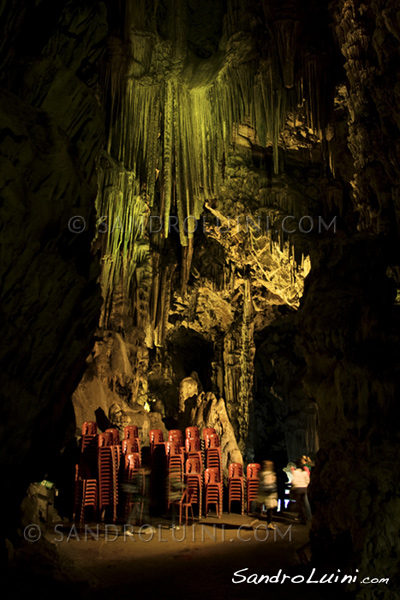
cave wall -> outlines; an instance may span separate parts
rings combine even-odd
[[[98,260],[90,253],[95,221],[94,201],[97,189],[95,158],[104,141],[104,113],[97,97],[96,67],[108,29],[105,5],[70,1],[56,4],[24,2],[2,3],[0,16],[3,34],[0,44],[1,84],[0,100],[1,284],[2,345],[0,356],[2,503],[2,515],[7,517],[2,532],[7,534],[17,521],[19,503],[30,482],[43,479],[50,460],[63,444],[66,432],[73,422],[71,395],[83,373],[86,357],[92,346],[101,306],[101,291],[97,282],[100,270]],[[81,215],[84,221],[73,221],[76,215]]]
[[[315,557],[323,564],[352,566],[371,576],[390,576],[390,585],[375,597],[394,598],[398,587],[399,528],[398,455],[399,439],[395,416],[399,385],[397,277],[398,253],[397,206],[399,117],[396,91],[398,87],[399,31],[394,2],[364,4],[352,1],[330,3],[338,42],[343,53],[348,83],[345,93],[349,127],[348,142],[354,161],[354,176],[351,181],[353,202],[357,219],[352,235],[339,236],[333,243],[321,245],[311,257],[312,264],[298,318],[307,369],[303,384],[308,393],[319,405],[321,447],[311,484],[312,499],[315,509],[311,537]],[[356,597],[369,599],[371,591],[359,588]]]
[[[292,310],[287,314],[281,315],[266,328],[258,333],[256,341],[254,398],[254,408],[251,423],[251,430],[254,441],[255,460],[262,461],[267,456],[274,462],[277,468],[286,467],[288,461],[295,462],[300,456],[307,455],[314,459],[319,448],[319,409],[315,401],[309,396],[304,388],[303,383],[306,367],[296,321],[297,312]]]
[[[398,383],[398,153],[398,13],[395,1],[334,0],[330,5],[311,0],[278,2],[142,2],[135,12],[130,5],[64,1],[56,4],[45,1],[1,4],[0,17],[6,35],[0,40],[1,90],[1,309],[5,324],[1,354],[2,438],[5,510],[12,513],[28,483],[41,475],[46,453],[60,447],[65,428],[72,419],[69,399],[84,369],[88,369],[77,393],[82,419],[90,413],[85,397],[102,398],[103,411],[118,401],[126,414],[158,401],[155,420],[179,407],[178,379],[188,366],[176,364],[176,350],[184,347],[182,329],[208,351],[202,382],[223,398],[241,452],[252,451],[245,442],[252,415],[255,339],[260,332],[260,366],[266,373],[266,393],[290,401],[292,381],[302,377],[295,409],[307,411],[307,400],[318,405],[321,444],[310,490],[315,511],[312,533],[314,557],[390,577],[395,588],[398,556],[398,435],[394,421]],[[230,216],[256,216],[260,207],[272,216],[275,228],[266,235],[223,234],[215,223],[204,234],[183,228],[183,216],[217,218],[225,226]],[[282,235],[281,222],[286,215],[341,216],[335,235]],[[274,323],[281,305],[297,309],[307,273],[304,295],[289,335]],[[274,333],[280,343],[300,342],[288,360],[274,344]],[[171,234],[164,226],[170,214],[179,218],[178,231]],[[163,229],[148,235],[153,216],[164,219]],[[280,366],[287,360],[293,372],[288,382]],[[168,399],[159,398],[167,386]]]

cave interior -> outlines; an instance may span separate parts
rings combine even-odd
[[[307,536],[311,564],[389,578],[388,585],[367,589],[356,584],[348,591],[359,598],[393,599],[398,597],[400,545],[399,433],[397,408],[400,388],[400,107],[400,8],[397,0],[107,0],[92,2],[85,0],[17,0],[0,5],[0,188],[2,345],[0,351],[2,494],[2,565],[11,566],[28,542],[20,532],[38,516],[32,512],[38,482],[52,481],[59,494],[55,501],[59,518],[71,520],[75,471],[83,422],[97,421],[98,430],[137,424],[145,453],[151,431],[214,426],[224,437],[224,475],[230,461],[249,463],[271,459],[279,471],[305,453],[314,463],[309,490],[314,515]]]

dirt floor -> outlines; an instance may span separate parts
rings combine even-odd
[[[318,599],[325,600],[341,597],[344,592],[339,584],[305,583],[312,572],[312,566],[307,564],[309,528],[296,522],[292,513],[279,514],[274,520],[276,530],[268,530],[263,519],[251,527],[252,516],[223,513],[221,520],[214,516],[192,522],[174,531],[169,528],[169,521],[154,518],[151,531],[145,527],[92,523],[79,527],[70,523],[48,527],[37,543],[29,542],[19,556],[16,565],[9,575],[10,591],[7,598],[23,598],[28,590],[39,592],[41,598],[72,598],[87,600],[151,598],[178,598],[203,599],[208,596],[249,599],[258,598],[292,598],[296,595],[307,596],[308,600]],[[275,582],[264,579],[257,584],[261,575],[275,576]],[[311,579],[315,581],[323,574],[315,573]]]

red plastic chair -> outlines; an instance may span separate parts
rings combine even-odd
[[[201,451],[201,442],[199,438],[194,437],[192,438],[186,438],[185,443],[185,449],[186,453],[190,454],[191,453],[196,453]]]
[[[118,495],[118,478],[121,453],[121,447],[110,444],[108,445],[100,445],[98,449],[98,472],[99,494],[99,509],[101,513],[101,519],[104,521],[106,509],[111,509],[114,523],[117,517]],[[103,435],[112,437],[109,432]]]
[[[81,524],[84,520],[86,508],[92,508],[92,516],[95,520],[97,516],[98,496],[97,479],[82,478],[82,471],[79,465],[77,463],[75,470],[75,484],[74,499],[73,522],[77,519],[79,513],[79,521]]]
[[[113,436],[111,432],[107,431],[98,435],[98,444],[99,448],[101,447],[105,447],[112,446],[113,444]]]
[[[228,478],[242,478],[243,480],[243,465],[240,463],[230,463],[228,469]]]
[[[182,514],[185,509],[185,516],[186,524],[188,521],[188,514],[190,509],[192,520],[194,520],[193,504],[198,502],[197,497],[197,490],[193,487],[188,487],[184,492],[180,501],[179,502],[179,524],[182,525]]]
[[[205,438],[211,434],[215,434],[216,432],[214,428],[204,428],[202,432],[203,438],[205,441]]]
[[[82,436],[87,435],[96,435],[97,433],[97,426],[96,422],[92,421],[88,421],[83,423],[82,428]]]
[[[220,519],[222,515],[222,485],[220,477],[220,473],[218,469],[210,468],[205,470],[205,513],[207,517],[210,505],[215,505],[216,514]]]
[[[260,464],[256,463],[251,463],[247,465],[247,473],[246,491],[247,499],[247,513],[249,513],[251,508],[251,504],[256,498],[258,493],[259,479],[258,475],[261,468]]]
[[[138,438],[129,438],[131,439],[126,439],[122,440],[121,444],[121,448],[122,454],[140,453],[140,443]]]
[[[129,425],[124,427],[124,439],[138,438],[139,436],[138,431],[138,427],[133,425]]]
[[[183,440],[183,435],[181,431],[179,430],[170,430],[168,433],[168,442],[175,442],[179,443],[180,447],[184,445]]]
[[[181,445],[175,440],[173,440],[166,443],[166,452],[167,456],[179,456],[183,457],[183,455],[184,451]]]
[[[186,439],[191,438],[199,438],[199,428],[196,426],[186,427],[185,433]]]
[[[206,449],[211,448],[219,448],[220,446],[219,436],[215,433],[211,433],[211,434],[205,436],[204,441],[205,439],[205,447]]]
[[[198,457],[194,456],[196,457],[189,457],[186,461],[186,474],[201,474],[202,472],[202,466],[201,461]]]
[[[120,438],[118,429],[114,428],[110,428],[106,430],[106,433],[111,433],[113,441],[113,444],[111,445],[119,445],[120,441]]]
[[[151,451],[152,454],[156,445],[160,445],[164,443],[164,439],[162,430],[158,429],[154,429],[149,431],[149,436]]]
[[[205,476],[204,474],[205,481],[205,485],[210,484],[217,484],[222,485],[221,482],[219,470],[214,468],[207,468],[205,471]]]
[[[222,481],[222,466],[221,453],[221,449],[218,445],[218,447],[210,447],[205,450],[205,464],[206,468],[211,469],[217,469],[219,473],[220,481]]]
[[[230,514],[231,508],[231,502],[240,502],[242,516],[244,512],[244,489],[243,466],[241,463],[230,463],[228,471],[228,511]]]
[[[258,479],[259,473],[261,469],[261,465],[257,463],[251,463],[247,465],[246,473],[247,479]]]
[[[140,468],[141,466],[141,458],[139,453],[129,453],[124,455],[124,465],[125,471],[136,470]]]

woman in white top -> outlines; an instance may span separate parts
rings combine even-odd
[[[293,469],[292,473],[293,477],[292,478],[291,487],[298,510],[300,520],[303,524],[307,524],[307,521],[311,519],[311,512],[307,494],[307,489],[310,479],[309,471],[304,469],[302,463],[301,459],[296,462],[296,469]]]

